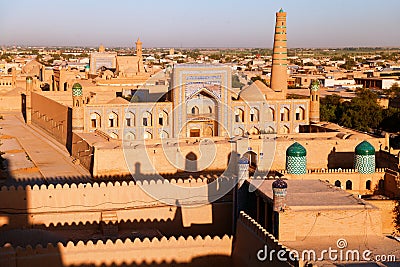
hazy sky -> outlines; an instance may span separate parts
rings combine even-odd
[[[65,1],[47,0],[0,0],[0,45],[55,45],[66,46],[70,45],[97,46],[102,43],[106,46],[133,46],[139,35],[145,47],[271,47],[274,28],[275,14],[281,7],[288,12],[288,47],[332,47],[355,46],[400,46],[400,0],[248,0],[139,0],[106,0],[69,0]]]

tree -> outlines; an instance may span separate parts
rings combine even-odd
[[[359,90],[356,94],[357,96],[351,100],[351,101],[346,107],[344,105],[343,114],[339,120],[339,124],[351,128],[362,131],[369,131],[373,128],[377,128],[380,124],[382,120],[382,108],[378,105],[377,100],[377,94],[369,90]]]
[[[346,60],[345,64],[339,65],[340,68],[343,68],[347,70],[352,70],[355,66],[356,68],[356,63],[353,59],[349,58],[346,58]]]
[[[377,99],[378,95],[372,91],[363,89],[356,92],[356,96],[349,102],[341,102],[341,97],[337,95],[328,96],[321,100],[321,119],[327,121],[337,123],[346,127],[362,131],[369,131],[373,129],[381,128],[384,116],[388,116],[378,104]]]
[[[239,77],[236,75],[232,75],[232,87],[235,88],[242,88],[240,87],[244,86],[244,84],[240,82]]]
[[[264,80],[261,76],[257,75],[259,76],[251,77],[251,81],[254,82],[258,80],[259,80],[264,83],[264,84],[268,86],[268,85],[265,79]]]
[[[332,94],[334,95],[329,95],[324,98],[321,99],[321,103],[320,112],[321,120],[326,121],[334,122],[337,123],[338,113],[337,115],[338,107],[341,105],[340,101],[341,97],[336,94]]]

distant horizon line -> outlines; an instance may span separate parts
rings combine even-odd
[[[148,46],[150,47],[143,46],[143,49],[203,49],[269,49],[273,50],[273,47],[267,48],[268,47],[245,46],[201,46],[203,47],[189,46],[184,47],[182,46]],[[17,48],[97,48],[102,44],[96,46],[74,45],[0,45],[0,48],[10,48],[8,47]],[[372,45],[370,46],[347,46],[315,47],[291,47],[293,48],[288,47],[288,49],[344,49],[353,48],[358,49],[365,48],[374,49],[380,48],[393,49],[400,49],[400,46],[376,46]],[[106,48],[133,48],[136,46],[103,46]]]

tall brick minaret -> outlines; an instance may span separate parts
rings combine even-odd
[[[143,60],[142,51],[142,41],[141,43],[140,38],[138,38],[136,44],[135,42],[136,46],[136,55],[138,58],[138,72],[143,72],[144,70]]]
[[[276,14],[276,23],[274,40],[273,55],[272,65],[271,82],[271,88],[276,92],[281,92],[286,99],[287,89],[287,43],[286,20],[286,14],[288,14],[281,9]]]

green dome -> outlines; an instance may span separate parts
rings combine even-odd
[[[81,96],[83,95],[82,91],[82,87],[79,83],[75,83],[72,87],[72,95],[75,96]]]
[[[358,155],[375,155],[375,148],[368,142],[367,141],[363,141],[363,142],[356,146],[355,150],[355,154]]]
[[[33,79],[31,76],[27,76],[26,79],[28,81],[32,81]]]
[[[307,154],[306,149],[300,144],[296,142],[290,146],[286,151],[286,155],[288,156],[301,157],[305,157]]]
[[[282,7],[279,11],[279,13],[283,13],[284,12]]]

